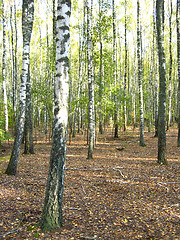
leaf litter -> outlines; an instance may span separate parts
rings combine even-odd
[[[52,232],[44,233],[40,230],[38,223],[40,219],[43,207],[50,152],[51,147],[49,142],[35,143],[35,155],[25,155],[21,154],[19,159],[17,176],[8,176],[3,174],[7,166],[12,146],[10,143],[6,146],[6,150],[1,153],[0,159],[1,163],[0,184],[0,201],[1,205],[0,212],[0,238],[5,239],[60,239],[64,240],[75,239],[165,239],[180,239],[180,149],[176,145],[177,129],[172,128],[167,134],[167,148],[168,166],[157,165],[157,139],[153,137],[153,133],[145,132],[146,147],[140,147],[138,140],[138,132],[129,130],[125,133],[120,133],[118,139],[114,139],[111,132],[98,136],[92,160],[87,159],[87,151],[88,147],[85,141],[85,136],[78,134],[71,142],[67,149],[66,172],[64,194],[64,205],[63,207],[64,219],[63,227]]]

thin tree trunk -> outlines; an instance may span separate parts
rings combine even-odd
[[[124,69],[125,67],[124,72],[125,70],[124,75],[124,131],[126,131],[127,127],[127,99],[126,101],[127,95],[127,1],[125,0],[125,65]]]
[[[169,81],[168,98],[168,109],[167,126],[167,130],[169,130],[169,127],[171,126],[171,122],[172,114],[171,115],[172,108],[171,110],[172,106],[172,61],[173,63],[172,56],[172,0],[170,0],[170,5],[169,22]]]
[[[118,114],[117,99],[117,95],[116,91],[117,83],[116,66],[116,32],[115,17],[116,19],[115,14],[115,5],[114,0],[112,0],[112,12],[113,28],[113,78],[115,90],[114,97],[114,101],[115,105],[114,110],[114,125],[115,129],[114,136],[116,138],[118,138]]]
[[[58,0],[57,5],[57,15],[56,56],[56,71],[55,94],[54,123],[53,130],[52,144],[50,160],[49,173],[47,181],[46,191],[42,216],[40,223],[41,228],[45,232],[49,230],[53,230],[54,228],[61,227],[63,218],[62,213],[63,196],[64,182],[65,170],[66,148],[67,144],[68,118],[68,106],[69,84],[69,48],[70,32],[69,28],[70,24],[71,2],[70,0]]]
[[[25,118],[25,122],[24,133],[25,139],[24,154],[29,154],[27,153],[34,154],[33,137],[33,127],[32,114],[31,91],[31,86],[30,69],[30,65],[28,68],[28,77],[26,87],[26,110],[25,114],[26,114]]]
[[[166,132],[165,128],[166,122],[166,79],[165,64],[164,43],[164,0],[157,0],[156,3],[156,17],[157,37],[158,48],[159,68],[159,96],[158,125],[158,163],[161,164],[167,164],[166,147]]]
[[[92,60],[92,41],[90,31],[91,27],[90,26],[90,17],[89,0],[86,1],[87,17],[87,53],[88,71],[88,80],[89,98],[89,104],[88,109],[89,115],[88,120],[89,118],[89,142],[88,155],[88,159],[92,159],[93,157],[94,139],[94,131],[95,133],[94,124],[94,84]]]
[[[17,63],[18,65],[17,60],[17,43],[18,39],[17,32],[17,23],[16,8],[16,0],[14,0],[14,18],[15,24],[14,22],[15,32],[15,42],[14,57],[14,73],[13,75],[14,79],[13,83],[14,81],[14,89],[15,97],[14,108],[15,112],[17,108],[17,96],[16,98],[17,94],[18,80],[17,66],[18,68]]]
[[[140,117],[140,146],[145,146],[144,139],[144,119],[143,102],[143,92],[142,83],[143,85],[142,76],[142,65],[141,48],[141,40],[140,23],[140,19],[139,21],[140,15],[140,9],[139,0],[137,0],[137,50],[138,68],[138,75],[139,93],[139,99]]]
[[[178,115],[179,113],[178,120],[178,139],[177,146],[180,147],[180,32],[179,28],[180,20],[180,0],[177,0],[176,16],[176,20],[177,36],[177,54],[178,70]]]
[[[100,46],[99,47],[100,55],[99,72],[99,133],[102,134],[103,134],[102,117],[103,117],[102,114],[102,89],[103,91],[102,86],[102,63],[103,65],[102,58],[103,51],[102,36],[102,31],[101,27],[102,21],[102,0],[99,0],[99,42]]]
[[[2,2],[2,17],[3,33],[3,48],[2,65],[2,74],[3,90],[3,102],[4,108],[5,124],[5,131],[7,134],[8,130],[8,114],[7,99],[6,82],[6,33],[5,29],[6,29],[5,17],[4,0]]]
[[[5,173],[9,175],[15,175],[17,170],[17,166],[19,154],[20,152],[24,129],[25,118],[26,96],[26,87],[28,76],[29,59],[30,49],[30,42],[33,23],[34,13],[34,1],[32,0],[25,0],[23,1],[22,22],[23,42],[23,46],[22,67],[22,71],[20,89],[20,94],[19,109],[18,120],[17,118],[16,126],[15,139],[11,156],[8,166]]]

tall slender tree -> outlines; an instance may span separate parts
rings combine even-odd
[[[102,0],[99,0],[99,49],[100,53],[99,70],[99,131],[102,135],[103,131],[102,120],[102,92],[103,88],[102,90],[103,85],[102,84],[102,74],[103,58],[103,50],[102,33]]]
[[[26,87],[26,105],[25,118],[24,135],[25,144],[24,145],[24,153],[26,154],[31,153],[29,154],[34,154],[33,136],[33,128],[32,113],[32,109],[31,92],[31,81],[30,70],[30,66],[29,64],[28,71],[28,75]]]
[[[164,42],[164,0],[156,0],[156,18],[157,38],[158,49],[159,69],[159,98],[158,119],[158,163],[161,164],[167,164],[166,145],[166,132],[165,128],[166,122],[166,78],[165,63]]]
[[[153,46],[152,52],[153,56],[153,62],[154,78],[154,113],[155,129],[155,133],[154,137],[158,137],[158,83],[157,70],[158,72],[157,68],[157,64],[155,62],[155,47],[156,31],[156,25],[155,12],[156,4],[155,0],[153,0],[153,44],[152,42]]]
[[[95,117],[94,116],[94,79],[93,75],[92,56],[92,38],[90,30],[91,30],[90,15],[90,13],[89,0],[86,0],[87,18],[87,56],[88,74],[88,81],[89,99],[88,113],[89,127],[89,142],[88,155],[88,159],[92,159],[93,156],[94,140],[95,127],[94,122]]]
[[[113,76],[114,86],[116,90],[117,85],[117,81],[116,66],[117,62],[116,64],[116,29],[115,18],[116,20],[115,11],[115,4],[114,0],[112,0],[112,12],[113,28]],[[115,90],[114,99],[115,106],[114,111],[114,125],[115,129],[114,136],[116,138],[118,138],[118,115],[117,98],[117,94]]]
[[[71,2],[70,0],[58,0],[57,5],[56,45],[56,67],[55,90],[55,96],[54,119],[53,132],[51,154],[50,158],[49,173],[47,181],[46,191],[43,211],[41,220],[40,225],[43,231],[47,231],[62,226],[62,214],[63,194],[64,184],[65,168],[66,150],[67,142],[67,138],[68,110],[69,81],[69,58],[70,24]]]
[[[144,119],[143,102],[143,97],[142,76],[142,62],[141,45],[141,35],[140,12],[140,7],[139,0],[137,0],[137,51],[138,69],[138,75],[139,93],[139,99],[140,117],[140,146],[145,146],[144,137]]]
[[[125,0],[125,59],[124,74],[124,131],[126,131],[127,125],[127,0]]]
[[[5,15],[4,0],[2,2],[2,17],[3,33],[3,47],[2,64],[2,73],[3,89],[3,98],[4,108],[5,124],[5,131],[7,134],[8,130],[8,114],[7,99],[6,82],[6,30]]]
[[[17,166],[19,154],[20,152],[22,139],[23,135],[25,119],[26,96],[26,88],[28,77],[28,70],[30,62],[30,43],[33,24],[34,14],[34,0],[23,0],[22,7],[22,22],[23,42],[23,46],[22,67],[22,71],[20,87],[19,113],[18,118],[16,122],[15,139],[11,156],[8,166],[5,173],[9,175],[15,175],[17,170]]]
[[[178,119],[178,147],[180,147],[180,31],[179,27],[180,21],[180,0],[177,0],[176,15],[176,22],[177,38],[177,54],[178,70],[178,110],[179,114]]]
[[[172,108],[171,110],[172,106],[172,66],[173,62],[172,53],[172,0],[169,0],[169,77],[168,81],[169,80],[168,97],[168,109],[167,126],[167,130],[170,128],[168,127],[172,125],[171,124],[172,112],[171,114]]]

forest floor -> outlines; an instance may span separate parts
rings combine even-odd
[[[8,176],[4,174],[11,153],[12,143],[6,143],[0,151],[0,239],[58,239],[62,240],[79,239],[101,239],[105,240],[122,239],[153,239],[180,239],[180,148],[177,147],[177,129],[173,128],[167,132],[167,150],[168,166],[160,165],[157,164],[157,138],[154,138],[152,133],[145,132],[145,137],[146,147],[139,147],[139,141],[138,130],[134,131],[129,130],[125,133],[119,133],[119,138],[115,140],[110,132],[102,135],[98,135],[93,160],[87,160],[87,146],[85,137],[79,134],[73,139],[68,147],[67,154],[64,196],[64,223],[62,228],[57,229],[50,233],[42,233],[38,225],[41,216],[44,199],[45,189],[49,163],[50,150],[51,146],[49,142],[41,141],[35,143],[35,155],[27,155],[21,154],[19,159],[17,176]],[[123,151],[118,151],[116,147],[123,148]]]

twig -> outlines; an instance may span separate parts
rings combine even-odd
[[[163,185],[167,185],[167,183],[160,182],[156,184],[160,185],[158,186],[165,187],[167,191],[167,193],[169,193],[169,188]]]
[[[6,236],[14,233],[20,230],[18,229],[20,225],[24,219],[25,216],[23,214],[23,216],[19,223],[17,227],[10,232],[4,233],[5,234],[0,234],[0,238],[2,236]]]
[[[75,210],[82,210],[78,208],[69,207],[71,208],[69,208],[65,207],[62,209]]]
[[[4,233],[5,234],[0,234],[0,237],[9,235],[14,233],[18,231],[18,229],[15,229],[10,232]]]
[[[113,169],[113,170],[118,171],[125,180],[125,177],[121,171],[120,169],[114,168]]]
[[[81,185],[84,193],[86,196],[86,193],[84,189],[83,185]]]
[[[166,182],[169,184],[180,184],[180,182]]]
[[[161,209],[163,210],[166,210],[173,207],[179,207],[180,206],[179,202],[178,204],[174,204],[166,208]]]
[[[12,179],[11,181],[5,182],[0,184],[3,185],[7,184],[13,181]]]
[[[80,239],[86,239],[93,240],[97,238],[95,237],[91,237],[81,236]]]
[[[106,182],[111,182],[115,183],[126,184],[132,182],[130,181],[125,181],[127,182],[123,181],[122,183],[122,180],[106,180]]]

